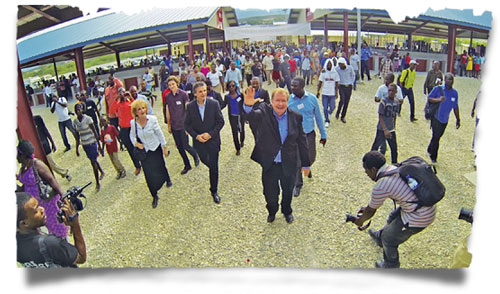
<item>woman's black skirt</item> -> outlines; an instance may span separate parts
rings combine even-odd
[[[155,151],[147,151],[147,155],[145,160],[141,162],[147,184],[151,194],[154,197],[157,193],[157,191],[161,188],[163,184],[170,182],[170,178],[168,172],[164,159],[162,149],[160,144]]]

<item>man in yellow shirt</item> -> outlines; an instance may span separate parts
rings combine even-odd
[[[410,104],[410,121],[413,122],[417,120],[415,117],[415,103],[414,99],[413,86],[415,81],[416,75],[416,66],[419,64],[415,60],[411,60],[409,64],[409,69],[403,70],[399,80],[403,94],[403,99],[407,96]],[[400,106],[399,113],[401,112],[402,104]]]

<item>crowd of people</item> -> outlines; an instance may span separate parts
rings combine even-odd
[[[316,160],[316,140],[325,147],[327,141],[327,130],[339,96],[335,117],[345,124],[350,98],[358,80],[366,77],[371,80],[367,62],[372,53],[364,43],[359,56],[353,47],[348,54],[311,46],[258,47],[250,45],[228,53],[215,51],[211,60],[198,58],[189,62],[181,60],[178,74],[174,74],[169,63],[164,60],[160,62],[159,80],[162,99],[163,121],[172,137],[184,164],[181,175],[188,173],[193,167],[186,151],[192,158],[196,167],[201,162],[209,168],[209,190],[215,203],[220,204],[223,198],[218,193],[220,133],[226,122],[221,110],[227,107],[227,114],[237,157],[249,136],[244,127],[249,125],[255,146],[250,158],[262,166],[262,183],[268,214],[267,221],[272,223],[280,206],[279,197],[281,192],[281,211],[287,223],[293,223],[292,199],[299,196],[303,184],[303,176],[312,177],[311,167]],[[75,137],[77,157],[81,144],[94,170],[96,190],[100,190],[100,181],[106,175],[98,161],[99,154],[104,155],[104,148],[117,172],[116,180],[126,177],[125,169],[118,155],[119,151],[125,149],[135,168],[135,176],[143,171],[152,200],[152,207],[157,208],[159,201],[158,191],[164,185],[169,188],[174,184],[170,176],[165,159],[170,153],[166,145],[166,137],[160,128],[161,120],[153,112],[154,100],[151,73],[147,67],[140,83],[140,90],[133,86],[126,90],[120,80],[111,73],[105,83],[98,78],[89,85],[89,96],[86,91],[78,91],[78,101],[74,108],[76,118],[71,120],[64,91],[51,93],[51,110],[57,114],[60,132],[67,151],[72,150],[66,135],[67,128]],[[398,163],[396,124],[405,96],[411,102],[410,122],[416,121],[413,94],[416,60],[407,61],[400,77],[396,78],[394,72],[399,65],[391,63],[398,54],[388,52],[380,70],[383,81],[375,94],[375,100],[379,105],[375,140],[363,160],[363,166],[368,176],[375,181],[378,171],[392,169],[385,162],[386,140],[391,149],[391,163]],[[64,192],[42,161],[35,159],[33,144],[23,139],[17,147],[20,170],[17,178],[24,185],[22,190],[35,198],[31,200],[25,193],[18,194],[18,246],[25,243],[25,233],[35,234],[44,217],[48,232],[64,239],[67,235],[66,225],[55,222],[56,203]],[[386,178],[375,186],[364,216],[358,218],[355,223],[360,226],[372,216],[385,199],[390,198],[401,206],[390,222],[399,222],[386,230],[370,234],[384,250],[384,261],[377,263],[376,267],[399,267],[398,246],[412,235],[419,232],[434,220],[434,209],[416,210],[414,205],[404,204],[416,197],[413,191],[394,178]],[[454,78],[452,73],[442,74],[436,61],[423,86],[424,93],[428,94],[428,103],[440,105],[430,118],[432,137],[427,150],[432,163],[436,165],[440,139],[448,123],[449,114],[453,109],[456,119],[456,128],[460,127],[457,91],[453,88]],[[74,233],[75,242],[80,244],[78,250],[69,250],[63,265],[80,263],[85,260],[83,236]],[[42,119],[37,117],[37,128],[47,155],[56,150],[55,144]],[[79,229],[72,204],[65,202],[66,222],[74,231]],[[55,196],[47,200],[41,197],[39,182],[45,182],[55,190]],[[51,169],[71,181],[68,171],[49,159]],[[40,264],[42,259],[38,257],[21,257],[20,262],[27,264]],[[308,92],[305,87],[317,81],[317,94]],[[270,93],[262,87],[263,82],[277,87]],[[395,192],[386,185],[401,187]],[[39,218],[36,224],[31,223],[32,218]],[[321,98],[323,110],[317,101]],[[319,141],[315,130],[319,129]]]

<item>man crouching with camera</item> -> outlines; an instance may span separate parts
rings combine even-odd
[[[381,230],[377,231],[370,229],[369,234],[378,246],[383,247],[383,261],[375,262],[375,267],[380,268],[400,268],[398,246],[406,241],[413,235],[418,233],[432,223],[435,217],[436,210],[434,206],[417,208],[417,204],[412,202],[418,200],[413,190],[397,174],[378,179],[379,173],[385,173],[397,167],[391,165],[387,165],[384,155],[377,151],[372,151],[365,154],[363,158],[363,167],[368,177],[377,183],[373,188],[369,203],[366,207],[362,207],[358,215],[352,217],[352,221],[359,227],[362,227],[364,222],[372,218],[376,211],[388,197],[400,206],[391,212],[388,218],[387,223]]]
[[[66,225],[71,227],[74,239],[74,246],[67,242],[66,240],[51,234],[45,234],[39,229],[46,224],[46,217],[44,208],[39,205],[37,200],[29,194],[24,192],[16,192],[17,204],[17,231],[16,235],[17,243],[17,261],[27,268],[73,267],[86,261],[86,250],[85,243],[78,220],[78,214],[68,198],[65,199],[61,209],[64,213],[63,220]]]

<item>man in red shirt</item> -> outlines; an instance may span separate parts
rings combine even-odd
[[[119,88],[118,92],[118,96],[109,109],[109,113],[117,116],[120,128],[119,133],[119,137],[121,141],[125,146],[133,163],[136,168],[135,175],[139,174],[141,170],[141,164],[135,157],[133,153],[134,147],[130,140],[131,120],[135,119],[133,118],[131,111],[131,105],[134,100],[129,92],[125,92],[124,88]]]
[[[116,114],[110,112],[111,106],[118,96],[118,89],[124,87],[121,81],[113,76],[111,73],[108,77],[108,85],[105,90],[105,104],[106,114],[109,120],[109,123],[115,126],[116,129],[119,130],[118,118]],[[121,140],[119,138],[120,145],[120,150],[124,151]]]
[[[290,69],[291,77],[292,79],[295,78],[296,75],[297,65],[296,61],[293,57],[289,59]]]

